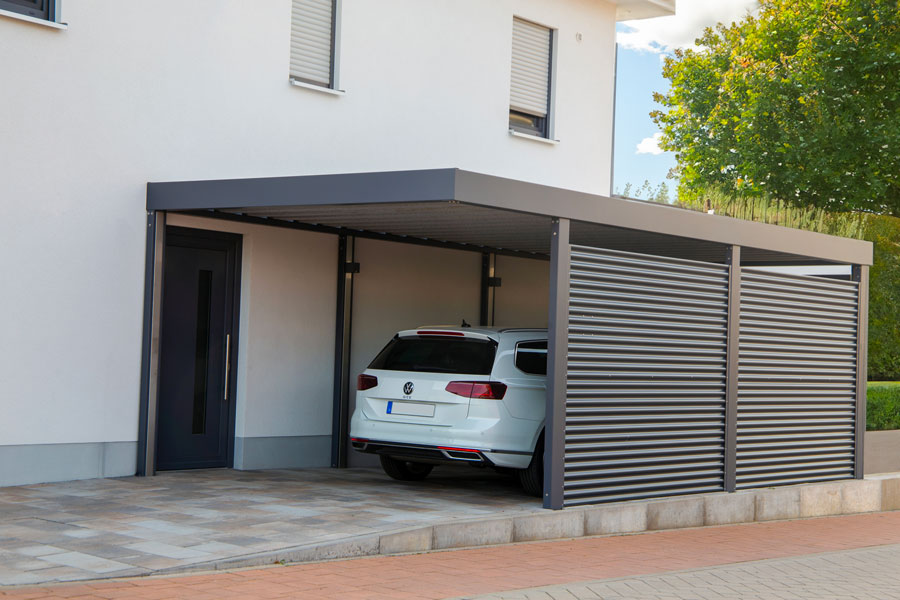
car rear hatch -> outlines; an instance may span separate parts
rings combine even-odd
[[[447,387],[453,382],[489,381],[497,345],[496,341],[483,334],[443,330],[415,330],[399,333],[375,359],[361,377],[357,401],[369,419],[399,423],[412,423],[449,427],[467,419],[470,397],[457,385]]]

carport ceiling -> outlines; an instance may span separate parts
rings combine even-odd
[[[551,220],[556,217],[572,219],[571,242],[577,244],[698,260],[724,261],[728,244],[741,244],[744,263],[821,263],[872,264],[870,243],[701,213],[653,203],[605,197],[453,169],[432,170],[161,183],[148,183],[148,209],[173,211],[273,225],[449,245],[487,251],[497,250],[537,257],[549,256]]]

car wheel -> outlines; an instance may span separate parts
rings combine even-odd
[[[385,473],[390,477],[397,480],[406,481],[415,481],[424,479],[433,470],[433,465],[406,461],[398,459],[385,455],[381,455],[380,458],[381,465]]]
[[[543,462],[544,448],[543,433],[537,444],[528,467],[518,472],[519,480],[525,492],[532,496],[539,497],[543,497]]]

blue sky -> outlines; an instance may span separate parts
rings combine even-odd
[[[668,81],[661,76],[662,56],[670,54],[674,49],[691,47],[704,28],[720,22],[728,23],[741,18],[757,6],[757,0],[677,0],[676,15],[665,17],[620,23],[617,27],[618,55],[616,90],[616,106],[613,192],[622,193],[627,182],[638,188],[647,180],[654,189],[662,182],[666,182],[673,197],[677,181],[665,178],[675,163],[674,154],[660,152],[652,137],[660,131],[649,116],[650,112],[661,107],[652,100],[653,91],[665,93],[668,89]]]
[[[670,188],[674,188],[675,181],[665,179],[669,169],[675,166],[674,154],[670,153],[652,154],[647,152],[647,143],[641,148],[645,151],[639,154],[638,145],[647,138],[651,138],[659,130],[649,117],[649,113],[660,106],[652,100],[653,91],[667,92],[669,82],[661,76],[661,62],[659,54],[620,47],[618,55],[616,90],[616,134],[614,152],[615,159],[613,188],[615,192],[622,193],[625,184],[630,182],[635,187],[640,186],[647,179],[655,189],[661,182],[666,181]]]

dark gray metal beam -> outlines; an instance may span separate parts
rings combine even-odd
[[[567,393],[568,339],[570,272],[571,255],[569,238],[570,224],[567,219],[554,219],[552,224],[548,334],[547,394],[544,464],[544,508],[561,509],[564,504],[565,430]]]
[[[853,279],[859,282],[858,295],[856,393],[856,401],[854,459],[854,477],[861,480],[864,476],[864,439],[866,428],[867,361],[868,327],[869,266],[865,265],[854,265],[853,270]]]
[[[424,170],[225,180],[148,183],[148,210],[234,209],[256,207],[311,206],[420,202],[461,202],[484,207],[580,221],[730,245],[736,245],[838,263],[867,265],[872,263],[872,245],[867,242],[708,214],[655,203],[603,196],[455,169]]]
[[[741,263],[741,246],[730,246],[726,261],[729,266],[728,307],[726,354],[726,392],[725,415],[725,443],[724,486],[726,491],[736,491],[736,447],[739,359],[740,297]]]
[[[489,284],[490,277],[492,276],[491,269],[491,254],[486,252],[482,254],[481,272],[480,295],[479,325],[483,327],[489,326],[490,306],[490,296],[491,290]]]
[[[145,265],[145,286],[144,295],[141,378],[139,405],[138,443],[136,473],[141,477],[155,474],[155,451],[158,387],[159,353],[163,272],[164,262],[166,215],[164,211],[148,211]]]
[[[333,389],[332,450],[331,466],[344,469],[347,465],[349,425],[350,357],[352,318],[353,277],[355,269],[347,267],[354,264],[355,250],[355,239],[342,234],[338,240],[337,289],[335,341]]]
[[[549,260],[549,256],[531,252],[489,247],[472,244],[466,244],[407,236],[323,225],[311,224],[290,220],[275,218],[266,218],[237,213],[223,212],[211,209],[178,211],[181,214],[237,222],[338,235],[350,235],[356,238],[374,239],[392,242],[443,248],[473,252],[489,252],[496,254],[521,257],[545,261]]]
[[[358,204],[436,201],[454,200],[454,181],[456,169],[433,169],[425,170],[261,178],[173,182],[152,182],[148,184],[148,210],[173,210],[224,209],[256,206],[261,207]]]
[[[462,202],[515,211],[554,216],[574,220],[725,244],[756,248],[850,264],[872,264],[872,245],[867,242],[703,213],[657,203],[614,198],[464,171],[456,171],[455,199]]]

